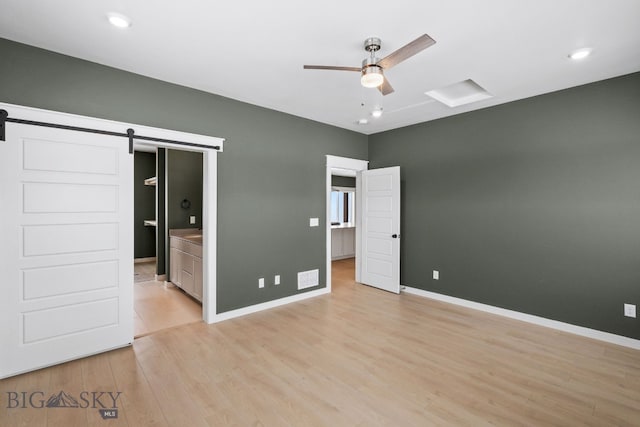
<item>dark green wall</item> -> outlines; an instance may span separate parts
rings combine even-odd
[[[355,177],[348,177],[332,175],[332,186],[345,187],[350,187],[355,188],[356,186]]]
[[[134,152],[134,258],[156,257],[155,227],[144,226],[144,220],[155,219],[155,187],[144,185],[144,180],[151,177],[155,176],[156,172],[155,157],[155,153],[139,152]]]
[[[202,228],[203,196],[203,153],[174,150],[167,150],[167,159],[166,166],[167,204],[166,208],[168,229]],[[170,268],[171,262],[171,251],[166,251],[166,267],[167,275],[171,274]],[[189,208],[182,208],[182,200],[187,200],[191,203]],[[191,225],[188,218],[196,215],[196,223]]]
[[[185,151],[167,150],[167,183],[168,187],[167,208],[167,221],[169,229],[186,228],[202,228],[203,196],[203,153]],[[190,207],[186,209],[181,206],[183,200],[190,200]],[[189,224],[189,216],[196,216],[196,224]]]
[[[297,272],[316,268],[320,270],[320,283],[325,284],[325,231],[323,227],[309,228],[309,217],[319,217],[321,224],[325,222],[326,154],[363,159],[367,159],[367,136],[282,113],[28,46],[0,39],[0,101],[22,105],[226,138],[224,150],[218,157],[218,311],[222,312],[295,294]],[[276,287],[272,283],[274,274],[281,274],[282,284]],[[258,277],[266,277],[267,287],[258,288]]]
[[[401,165],[402,186],[402,283],[410,286],[639,339],[640,325],[637,319],[623,317],[623,303],[640,304],[640,77],[639,73],[370,136],[369,141],[369,159],[372,167]],[[432,269],[440,270],[441,280],[431,280]]]

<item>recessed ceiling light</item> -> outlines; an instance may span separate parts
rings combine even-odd
[[[376,109],[372,111],[371,116],[375,118],[378,118],[382,116],[382,109]]]
[[[360,125],[364,125],[368,124],[368,120],[364,118],[360,119],[358,121],[359,126]]]
[[[121,14],[117,13],[109,13],[107,16],[110,23],[114,26],[120,28],[127,28],[131,26],[131,20],[127,17]]]
[[[591,54],[592,50],[591,48],[583,48],[573,51],[570,55],[569,53],[569,58],[573,60],[578,60],[583,59],[587,57]]]

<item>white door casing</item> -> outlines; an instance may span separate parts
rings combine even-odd
[[[126,138],[17,124],[6,123],[6,142],[0,142],[0,237],[0,270],[2,274],[2,297],[0,301],[0,378],[5,377],[127,345],[133,341],[133,219],[131,214],[133,207],[133,157],[129,154]]]
[[[361,171],[362,205],[361,213],[362,221],[362,261],[361,282],[391,292],[400,293],[400,166]]]

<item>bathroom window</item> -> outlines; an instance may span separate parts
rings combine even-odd
[[[343,223],[350,223],[354,222],[354,215],[355,201],[354,197],[355,193],[355,189],[333,187],[331,194],[331,223],[335,225]]]

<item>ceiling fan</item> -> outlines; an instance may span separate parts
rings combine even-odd
[[[312,65],[304,65],[303,69],[353,71],[361,73],[361,84],[365,87],[374,88],[376,86],[383,95],[387,95],[395,91],[384,76],[383,72],[387,70],[436,43],[429,35],[424,34],[406,45],[393,52],[381,60],[374,55],[381,48],[381,39],[376,37],[367,38],[364,42],[364,49],[371,54],[369,57],[364,59],[361,67],[330,66]]]

